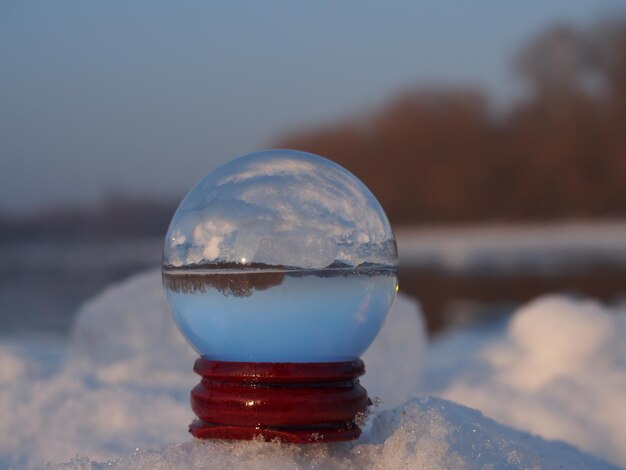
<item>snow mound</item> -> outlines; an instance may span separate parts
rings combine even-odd
[[[195,380],[192,370],[193,362],[197,356],[178,331],[172,319],[162,286],[160,269],[155,269],[132,277],[124,282],[110,286],[101,293],[83,305],[73,327],[68,360],[74,368],[93,372],[99,380],[108,383],[161,384],[165,381],[173,382]]]
[[[12,382],[26,377],[28,365],[24,358],[19,353],[16,348],[11,345],[0,344],[0,358],[2,358],[2,366],[0,369],[0,385]]]
[[[484,417],[480,412],[440,399],[422,398],[414,399],[395,409],[378,413],[367,432],[358,442],[298,446],[289,444],[255,442],[211,441],[206,442],[196,441],[166,446],[159,451],[138,450],[130,456],[98,465],[82,455],[66,464],[45,466],[48,470],[105,468],[112,469],[144,470],[201,468],[206,469],[256,469],[261,468],[284,469],[340,469],[351,468],[430,469],[443,468],[466,469],[492,468],[503,469],[538,468],[547,469],[606,469],[615,468],[566,444],[547,441],[506,427]]]
[[[414,301],[400,295],[378,338],[364,356],[368,371],[363,381],[371,396],[382,398],[382,405],[374,410],[358,442],[301,446],[254,442],[194,441],[185,430],[193,417],[188,402],[189,391],[199,380],[191,369],[195,357],[170,318],[158,270],[150,271],[111,287],[83,306],[65,354],[51,353],[55,348],[39,341],[0,343],[0,468],[21,468],[51,462],[69,462],[46,465],[50,469],[278,468],[615,468],[564,443],[547,441],[496,423],[475,410],[441,399],[411,397],[428,384],[419,378],[422,365],[430,385],[448,397],[481,409],[494,418],[546,437],[561,439],[623,464],[626,458],[619,444],[626,441],[623,391],[626,387],[626,359],[622,341],[626,328],[623,312],[612,312],[598,304],[553,297],[538,300],[517,312],[506,332],[459,333],[427,349],[422,319]]]
[[[447,370],[448,378],[440,381],[440,388],[428,390],[450,399],[481,410],[487,415],[503,423],[538,434],[549,439],[561,439],[620,464],[626,466],[626,345],[626,311],[611,309],[591,300],[569,298],[562,296],[545,296],[519,309],[513,316],[504,335],[496,334],[473,346],[474,352],[456,368],[452,367]],[[450,337],[431,351],[443,355],[459,349],[459,338]],[[436,378],[437,372],[432,369],[426,373]],[[467,353],[467,334],[463,348]]]
[[[190,440],[187,427],[194,417],[189,405],[189,391],[200,379],[192,370],[196,355],[183,339],[171,318],[161,283],[161,275],[158,269],[137,275],[121,283],[111,286],[83,306],[76,321],[65,359],[53,373],[44,373],[35,365],[42,360],[39,342],[26,346],[0,343],[0,442],[0,467],[38,465],[48,461],[67,461],[79,452],[97,460],[108,460],[128,455],[136,448],[157,448],[170,443]],[[417,389],[421,358],[426,343],[422,317],[414,301],[400,295],[379,336],[364,356],[368,371],[363,381],[371,396],[382,399],[382,407],[392,407],[406,401]],[[389,370],[388,363],[395,364],[395,370]]]
[[[122,283],[112,286],[83,306],[73,329],[70,358],[73,367],[96,375],[99,381],[110,383],[156,384],[185,382],[194,383],[200,379],[190,371],[197,355],[187,344],[177,329],[172,319],[161,284],[160,270],[154,270],[133,277]],[[371,395],[380,399],[382,408],[394,407],[404,402],[415,393],[421,368],[423,352],[427,342],[423,317],[414,301],[400,293],[380,333],[363,357],[367,372],[361,381]],[[392,369],[387,364],[395,364]]]

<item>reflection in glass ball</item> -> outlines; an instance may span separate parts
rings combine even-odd
[[[313,154],[288,150],[273,150],[246,155],[221,166],[192,189],[179,206],[169,227],[164,246],[163,279],[176,322],[192,346],[205,358],[226,361],[285,362],[330,362],[351,360],[360,356],[378,333],[395,296],[397,281],[397,255],[394,237],[384,212],[370,191],[353,175],[335,163]]]

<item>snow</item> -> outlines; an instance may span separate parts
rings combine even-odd
[[[442,373],[435,364],[424,375],[439,376],[440,383],[430,388],[430,392],[481,410],[489,416],[503,423],[538,434],[546,438],[563,440],[626,467],[626,342],[626,311],[603,306],[594,301],[547,295],[519,308],[503,333],[481,338],[468,355],[467,334],[463,340],[457,335],[442,339],[438,347],[432,348],[426,359],[427,364],[431,355],[447,355],[456,349],[466,351],[465,363],[446,367],[447,382],[441,380]]]
[[[570,221],[565,222],[515,226],[511,224],[440,228],[427,227],[423,228],[403,227],[396,230],[399,257],[402,266],[430,267],[456,273],[493,273],[502,274],[531,272],[535,274],[548,274],[574,267],[600,266],[605,268],[610,266],[623,267],[626,263],[626,221],[605,221],[600,223],[587,221]]]
[[[67,350],[47,356],[55,347],[37,339],[0,343],[0,468],[46,465],[50,468],[153,468],[614,468],[608,463],[576,449],[573,445],[618,465],[626,466],[626,457],[619,445],[626,442],[625,401],[620,390],[626,390],[626,350],[621,340],[626,332],[625,314],[591,302],[557,297],[542,298],[520,309],[508,325],[453,334],[427,346],[422,320],[416,303],[401,294],[380,335],[363,357],[368,369],[363,381],[371,396],[383,400],[366,423],[363,436],[357,442],[303,446],[255,442],[195,442],[185,431],[193,416],[188,404],[188,392],[199,379],[191,370],[195,355],[173,325],[162,289],[159,270],[146,272],[105,290],[81,309]],[[477,408],[501,424],[448,399]],[[443,398],[428,398],[422,393],[440,394]],[[544,439],[559,439],[569,444]]]
[[[0,381],[0,468],[9,465],[38,465],[48,461],[68,461],[78,453],[103,461],[128,455],[136,448],[157,448],[165,444],[191,440],[186,428],[193,417],[188,401],[189,391],[200,379],[191,370],[197,356],[183,339],[171,318],[161,283],[161,270],[153,270],[110,287],[84,305],[76,321],[64,362],[53,375],[27,373],[31,363],[36,361],[37,345],[20,346],[0,344],[0,359],[3,365]],[[415,303],[401,296],[389,320],[370,349],[363,357],[369,367],[363,382],[373,397],[381,397],[386,407],[405,402],[413,393],[417,384],[421,354],[425,344],[424,328]],[[396,361],[403,378],[389,395],[385,395],[390,374],[384,356]]]
[[[550,442],[498,424],[474,410],[436,398],[419,398],[393,410],[380,413],[375,417],[368,433],[360,440],[355,442],[301,446],[285,444],[254,442],[191,442],[169,445],[158,451],[139,450],[126,457],[107,463],[105,468],[116,469],[156,470],[161,469],[259,469],[340,469],[353,468],[404,469],[437,469],[441,468],[466,469],[481,468],[504,469],[531,468],[553,469],[614,468],[563,443]],[[92,469],[91,461],[82,455],[65,464],[49,465],[46,469]]]

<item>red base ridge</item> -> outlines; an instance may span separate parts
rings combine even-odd
[[[364,374],[364,363],[359,359],[350,362],[330,363],[262,363],[214,361],[198,358],[193,369],[202,377],[202,382],[191,391],[191,405],[198,418],[190,426],[189,430],[195,437],[203,439],[249,439],[261,438],[269,441],[277,438],[284,442],[299,443],[328,442],[351,440],[358,438],[361,432],[356,420],[365,413],[370,403],[365,389],[359,384],[358,377]]]

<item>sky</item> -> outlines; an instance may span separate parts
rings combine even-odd
[[[441,2],[436,0],[381,2],[365,1],[169,2],[164,0],[87,2],[83,0],[50,1],[4,0],[0,3],[0,212],[20,214],[64,205],[89,206],[112,194],[181,196],[217,165],[238,156],[267,147],[281,135],[307,127],[331,124],[373,109],[399,93],[418,86],[481,86],[502,104],[515,94],[515,80],[510,71],[514,55],[532,35],[559,21],[583,25],[624,8],[622,0],[559,0],[528,2]]]

